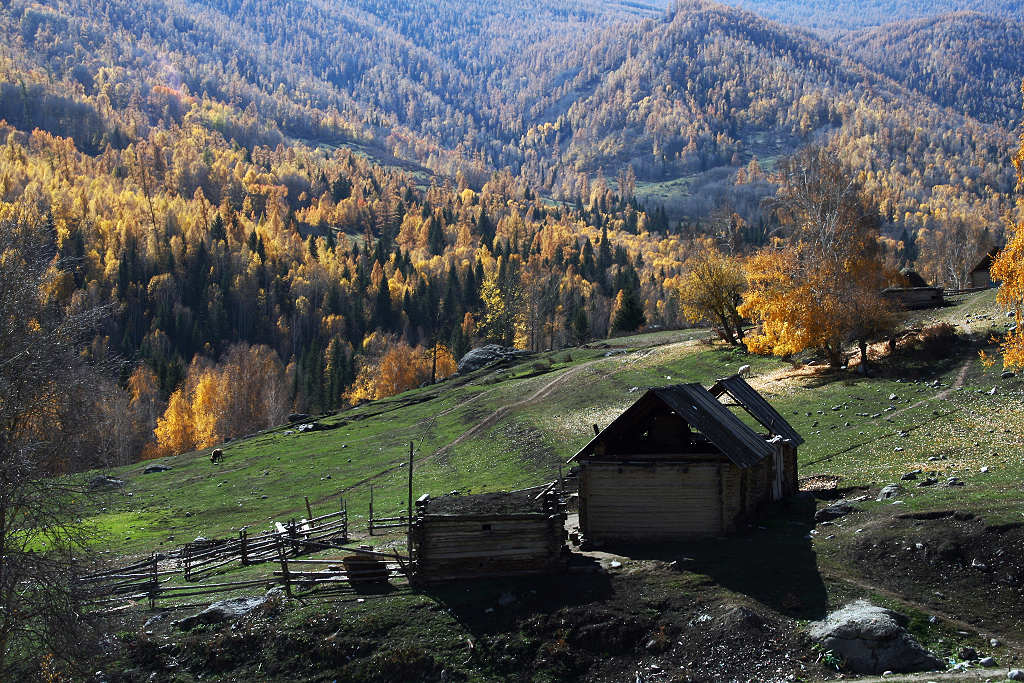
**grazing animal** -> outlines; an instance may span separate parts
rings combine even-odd
[[[741,377],[745,377],[750,375],[751,370],[751,366],[749,365],[744,365],[740,367],[737,374]]]
[[[212,463],[216,464],[220,462],[223,458],[223,450],[219,448],[215,448],[211,453],[210,459]]]

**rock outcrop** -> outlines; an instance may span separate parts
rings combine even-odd
[[[848,668],[857,673],[870,674],[881,674],[887,671],[902,673],[937,670],[945,668],[943,662],[919,644],[906,629],[907,618],[897,612],[873,605],[863,600],[857,600],[830,614],[824,620],[810,624],[809,633],[811,638],[844,659]]]

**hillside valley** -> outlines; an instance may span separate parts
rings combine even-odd
[[[880,365],[876,377],[781,364],[706,345],[702,334],[659,333],[533,357],[320,419],[335,429],[302,433],[283,427],[224,446],[224,461],[215,466],[204,452],[164,459],[170,470],[145,475],[139,465],[112,471],[126,486],[104,496],[105,512],[92,520],[109,534],[109,551],[124,557],[178,545],[196,536],[229,538],[245,525],[253,532],[272,521],[305,516],[304,496],[316,511],[345,499],[356,541],[386,552],[404,547],[405,535],[364,534],[370,484],[377,514],[400,514],[405,504],[405,448],[415,443],[414,496],[516,489],[544,483],[587,440],[591,422],[605,424],[632,401],[637,388],[690,380],[707,384],[745,364],[752,364],[752,381],[807,438],[800,452],[800,477],[807,491],[730,540],[608,552],[581,552],[566,578],[483,581],[434,588],[318,597],[316,588],[300,601],[270,608],[231,627],[209,626],[188,634],[166,623],[126,632],[113,680],[143,680],[153,671],[182,680],[258,676],[284,680],[381,679],[401,675],[423,680],[615,679],[640,671],[656,680],[788,679],[822,680],[835,676],[800,637],[801,624],[859,596],[910,614],[914,635],[955,664],[965,646],[994,655],[1005,668],[1021,660],[1024,629],[1018,610],[1024,566],[1017,565],[1024,536],[1018,501],[1024,456],[1017,438],[1024,388],[977,362],[977,344],[1003,325],[989,293],[964,297],[953,306],[907,321],[911,327],[953,320],[962,339],[943,349],[941,360],[912,343]],[[918,487],[911,481],[897,503],[874,500],[880,488],[917,469],[964,481],[963,487]],[[856,500],[854,514],[824,525],[813,514],[841,499]],[[216,580],[262,575],[266,568],[222,569]],[[772,645],[747,651],[742,641],[767,635]],[[160,604],[180,620],[173,598]],[[976,680],[967,670],[957,680]]]
[[[1024,680],[1024,660],[1024,374],[1024,9],[1019,2],[918,0],[800,3],[783,0],[292,0],[0,0],[0,680],[186,681],[877,681]],[[843,637],[847,617],[863,637]]]

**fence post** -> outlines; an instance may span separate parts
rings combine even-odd
[[[157,555],[153,554],[151,557],[152,577],[150,586],[149,597],[149,601],[150,609],[155,609],[159,591],[159,580]]]
[[[340,499],[340,504],[342,516],[342,534],[343,542],[347,544],[348,538],[348,525],[347,510],[344,499],[342,496]]]
[[[190,569],[192,549],[191,543],[186,543],[183,549],[184,573],[184,577],[186,581],[190,581]]]
[[[247,540],[247,530],[242,528],[239,532],[240,548],[240,561],[242,566],[248,566]]]
[[[407,528],[407,548],[411,548],[412,544],[413,505],[413,477],[414,455],[414,443],[411,441],[409,445],[408,480],[407,520],[406,518]]]
[[[307,519],[310,530],[314,527],[313,517],[309,500],[308,495],[305,498],[305,503],[307,511]]]
[[[279,558],[282,569],[282,574],[285,586],[286,595],[290,598],[292,598],[290,578],[287,559],[280,534],[277,538],[277,546]]]
[[[368,525],[368,532],[371,537],[374,532],[373,527],[373,485],[371,482],[370,487],[369,512]]]

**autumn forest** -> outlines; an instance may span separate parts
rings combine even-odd
[[[78,458],[48,462],[51,471],[119,464],[215,445],[283,422],[290,413],[320,414],[451,376],[461,355],[485,341],[532,350],[554,349],[641,330],[709,324],[725,342],[783,356],[814,348],[838,365],[846,347],[883,339],[895,319],[878,293],[912,269],[937,286],[964,289],[971,267],[1019,222],[1014,165],[1024,72],[1024,15],[1009,10],[922,14],[840,30],[836,17],[804,17],[809,30],[703,0],[674,3],[394,0],[278,3],[270,0],[0,1],[0,288],[36,282],[36,294],[6,311],[8,349],[37,347],[51,320],[79,320],[59,371],[88,379],[94,409]],[[11,432],[38,429],[38,414],[11,408]],[[826,211],[842,225],[826,236],[812,225]],[[45,389],[42,413],[58,420],[62,404]]]

